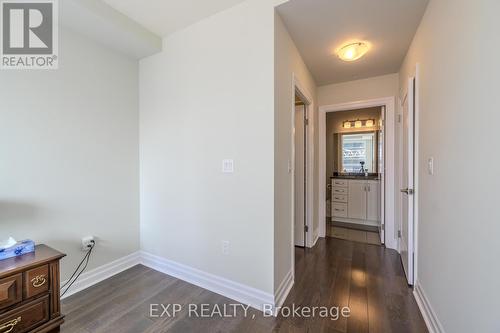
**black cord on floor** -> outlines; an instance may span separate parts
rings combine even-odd
[[[87,267],[94,247],[95,247],[95,243],[93,243],[76,269],[72,275],[67,281],[61,288],[61,297],[65,295],[71,287],[78,279],[83,272],[84,272]],[[81,269],[79,273],[78,271],[84,262],[85,262],[85,264],[82,269]],[[66,286],[66,291],[65,289],[63,293],[63,290]]]
[[[89,250],[85,255],[74,272],[71,276],[61,288],[62,289],[70,282],[77,273],[83,263],[89,255],[90,251],[90,248]]]

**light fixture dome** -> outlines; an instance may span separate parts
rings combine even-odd
[[[338,57],[342,60],[344,61],[348,61],[348,62],[357,60],[364,56],[368,51],[369,49],[369,44],[365,42],[356,42],[354,43],[350,43],[341,47],[337,52]]]

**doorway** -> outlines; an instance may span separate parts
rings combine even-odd
[[[381,207],[384,201],[382,197],[384,166],[383,155],[385,148],[383,142],[383,122],[385,110],[384,106],[371,107],[333,112],[327,112],[325,137],[326,145],[326,174],[324,186],[328,189],[326,194],[327,202],[325,213],[327,217],[325,222],[327,226],[326,236],[371,244],[380,245],[384,243],[384,221]]]
[[[322,106],[319,109],[318,129],[319,135],[319,180],[318,189],[319,209],[318,213],[320,224],[320,237],[326,237],[327,225],[326,220],[327,192],[332,191],[327,186],[327,177],[331,177],[327,174],[326,165],[326,114],[332,112],[338,112],[358,109],[378,107],[383,109],[381,122],[380,126],[384,133],[377,136],[378,142],[376,149],[382,149],[382,157],[378,162],[380,171],[380,201],[379,199],[380,222],[377,231],[381,238],[387,248],[398,249],[398,242],[396,232],[397,228],[395,216],[395,205],[396,201],[395,188],[395,179],[396,172],[395,165],[395,133],[396,129],[395,112],[395,97],[385,97],[376,99]],[[362,196],[366,188],[374,188],[366,184],[358,184],[354,180],[352,189]],[[345,119],[352,120],[355,128],[357,119]],[[341,187],[342,183],[337,185]]]
[[[295,93],[294,130],[294,171],[294,245],[305,248],[308,230],[307,217],[307,200],[308,196],[307,189],[307,174],[308,170],[307,159],[307,147],[308,141],[307,139],[308,129],[307,106],[305,101],[301,98],[300,94],[296,89]]]

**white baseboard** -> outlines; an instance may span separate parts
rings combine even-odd
[[[288,295],[294,284],[294,275],[292,270],[290,270],[282,281],[275,294],[275,308],[279,308],[279,307],[283,306],[284,303]]]
[[[255,288],[247,286],[231,280],[190,267],[143,251],[141,251],[141,263],[150,268],[193,284],[244,304],[249,305],[254,308],[261,311],[264,309],[264,305],[274,305],[274,295],[267,293]]]
[[[78,280],[74,283],[66,294],[61,298],[63,299],[92,286],[132,267],[141,263],[140,252],[135,252],[131,254],[89,271],[82,274]],[[68,281],[62,281],[61,286],[65,284]]]
[[[139,251],[104,265],[82,274],[67,293],[62,298],[66,298],[130,268],[136,265],[141,264],[155,270],[193,284],[221,295],[241,303],[246,304],[260,311],[264,311],[264,306],[271,307],[273,312],[278,307],[282,306],[294,283],[294,276],[292,271],[288,272],[274,295],[252,287],[218,276],[142,251]],[[67,282],[63,281],[61,285]]]
[[[313,242],[312,247],[314,247],[319,239],[319,234],[315,234],[317,235],[315,236]]]
[[[430,333],[445,333],[443,328],[426,295],[420,284],[416,283],[415,288],[413,293],[419,308],[421,312],[427,327]]]

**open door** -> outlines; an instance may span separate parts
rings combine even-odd
[[[306,219],[306,203],[307,199],[306,192],[306,155],[306,142],[307,136],[306,127],[306,105],[298,100],[295,107],[295,130],[294,134],[295,152],[295,156],[294,189],[294,204],[295,208],[294,233],[294,241],[296,246],[305,247],[306,243],[307,222]]]
[[[403,129],[403,147],[402,180],[401,198],[402,202],[402,219],[399,233],[400,241],[400,251],[403,265],[407,280],[409,285],[413,285],[414,281],[414,197],[414,125],[415,103],[415,78],[413,77],[408,80],[408,86],[403,103],[403,115],[402,119]]]
[[[385,118],[386,108],[384,105],[381,109],[381,118],[380,129],[378,133],[378,152],[379,162],[378,169],[380,181],[380,189],[381,207],[380,214],[379,233],[381,244],[385,244]]]

